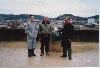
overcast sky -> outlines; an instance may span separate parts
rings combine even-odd
[[[40,15],[52,17],[56,17],[62,14],[72,14],[78,16],[86,17],[95,15],[99,14],[99,0],[0,0],[0,14],[31,14]]]

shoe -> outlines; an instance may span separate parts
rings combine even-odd
[[[28,54],[28,57],[31,57],[33,55]]]
[[[45,53],[41,53],[40,56],[43,56],[44,54]]]
[[[50,56],[50,53],[46,53],[46,55]]]
[[[63,55],[60,57],[67,57],[67,55]]]
[[[36,56],[34,52],[35,49],[32,49],[31,51],[31,55],[34,56]]]
[[[31,54],[33,56],[37,56],[35,54]]]
[[[71,56],[70,58],[69,56],[69,60],[72,60]]]
[[[28,49],[28,57],[29,57],[33,56],[31,54],[31,49]]]

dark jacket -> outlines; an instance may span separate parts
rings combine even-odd
[[[74,26],[70,24],[65,24],[62,30],[62,37],[60,38],[62,38],[61,42],[61,46],[64,47],[71,48],[71,41],[67,40],[69,39],[73,39],[72,38],[74,31]]]
[[[65,24],[62,30],[62,40],[65,39],[72,39],[73,34],[74,30],[74,26],[70,24]]]
[[[43,19],[42,24],[39,25],[39,32],[40,36],[46,36],[50,37],[53,29],[52,28],[49,21],[48,20],[46,24],[44,20]]]

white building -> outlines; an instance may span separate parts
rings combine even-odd
[[[88,24],[91,25],[92,24],[96,24],[96,20],[93,18],[89,18],[88,20]]]

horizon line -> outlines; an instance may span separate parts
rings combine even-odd
[[[20,14],[8,13],[0,13],[0,14],[11,15],[39,15],[44,17],[45,16],[47,15],[37,14],[30,14],[26,13]],[[89,16],[82,16],[71,14],[69,12],[70,15],[77,16],[81,17],[86,18],[93,16],[100,15],[98,14],[97,14]],[[49,17],[48,15],[48,18],[56,18],[60,16],[59,14],[58,16],[54,17]],[[64,13],[67,14],[68,14],[68,13]],[[65,14],[60,14],[63,15]]]

